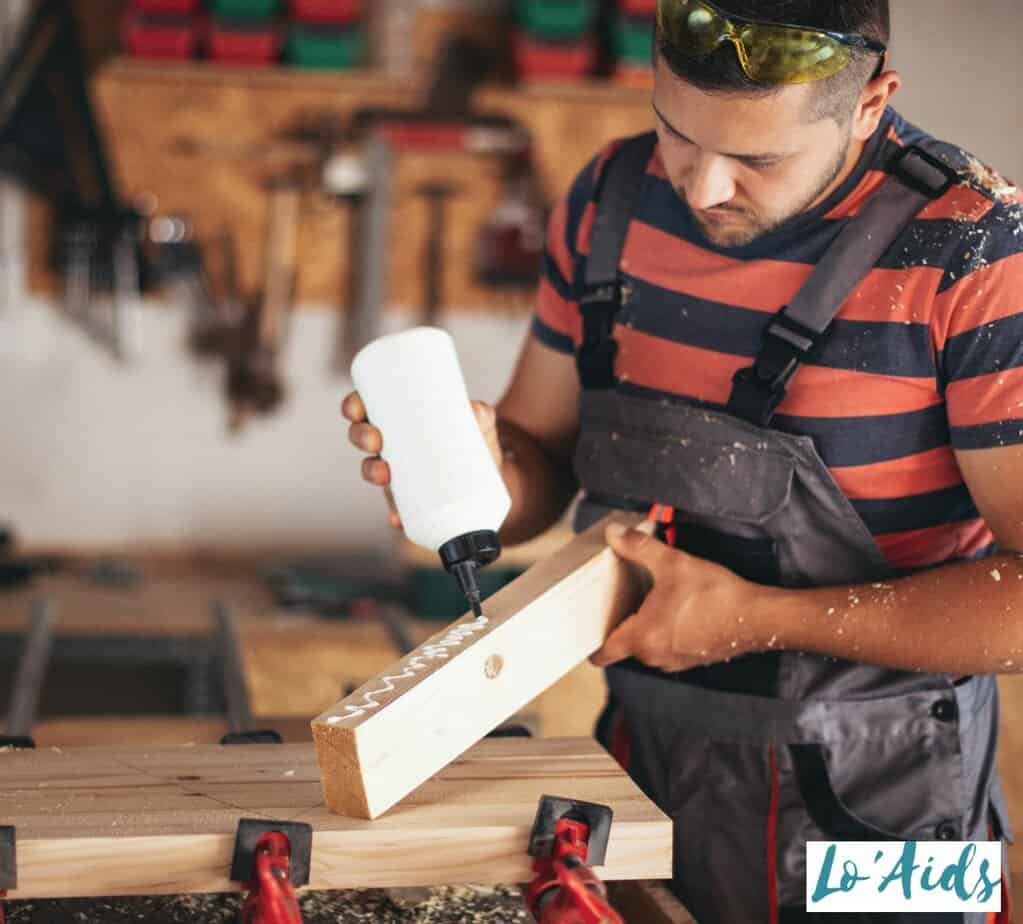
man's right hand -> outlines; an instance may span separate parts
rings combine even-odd
[[[349,431],[350,442],[358,449],[369,456],[363,460],[361,470],[363,479],[369,483],[383,488],[388,502],[390,524],[397,529],[401,529],[401,522],[390,491],[391,473],[388,464],[380,456],[384,444],[382,432],[369,422],[365,406],[358,392],[352,392],[346,396],[341,405],[342,414],[351,424]],[[498,469],[502,468],[503,456],[498,437],[496,411],[492,406],[480,401],[472,401],[472,409]]]

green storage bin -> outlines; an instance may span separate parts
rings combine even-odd
[[[652,58],[652,45],[654,29],[654,21],[624,17],[619,17],[614,28],[614,46],[617,57],[624,62],[633,65],[650,65]]]
[[[301,69],[321,69],[344,70],[359,66],[364,62],[366,50],[366,37],[362,28],[338,29],[298,25],[293,25],[289,31],[285,54],[286,61],[294,67]]]
[[[279,5],[279,0],[212,0],[211,9],[214,14],[220,17],[238,19],[263,19],[271,17],[277,13]]]
[[[593,26],[598,10],[598,3],[594,0],[518,0],[517,19],[519,25],[531,34],[542,39],[559,40],[572,40],[581,38],[589,32]]]

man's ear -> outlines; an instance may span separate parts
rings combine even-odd
[[[896,70],[886,70],[865,87],[853,118],[852,131],[853,140],[866,141],[874,134],[883,116],[889,102],[901,85],[901,76]]]

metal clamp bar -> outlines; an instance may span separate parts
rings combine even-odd
[[[213,603],[213,613],[216,624],[217,646],[221,664],[221,678],[228,731],[221,739],[221,744],[280,744],[283,740],[275,730],[255,730],[247,684],[245,680],[240,628],[237,616],[224,602],[218,600]]]
[[[0,826],[0,893],[16,889],[17,885],[16,836],[16,826]]]
[[[30,630],[15,673],[5,727],[5,735],[10,738],[28,738],[35,723],[42,689],[52,648],[54,619],[49,601],[42,599],[33,602]]]

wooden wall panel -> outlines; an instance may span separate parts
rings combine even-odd
[[[343,125],[353,110],[364,105],[416,106],[418,87],[367,74],[347,75],[226,70],[209,64],[157,65],[118,59],[101,69],[94,82],[98,113],[108,133],[114,165],[126,195],[153,194],[161,211],[190,214],[202,239],[211,240],[229,228],[237,234],[243,292],[252,296],[261,286],[265,213],[263,186],[267,179],[288,170],[305,171],[314,187],[319,153],[314,146],[287,140],[301,126],[313,124]],[[426,242],[426,206],[415,190],[421,182],[439,180],[456,184],[460,193],[451,204],[446,246],[444,305],[518,312],[532,307],[532,292],[505,294],[475,284],[470,267],[478,230],[497,204],[500,191],[500,165],[492,158],[463,155],[421,154],[401,157],[389,260],[388,304],[415,308],[423,304],[422,255]],[[585,86],[489,88],[479,93],[477,109],[515,116],[534,133],[543,185],[550,200],[566,191],[574,175],[608,139],[648,129],[652,125],[647,93],[596,82]],[[347,216],[323,194],[310,190],[304,200],[298,297],[301,302],[335,306],[346,292]],[[30,278],[35,289],[53,287],[44,266],[45,217],[35,210],[32,225],[34,259]]]

